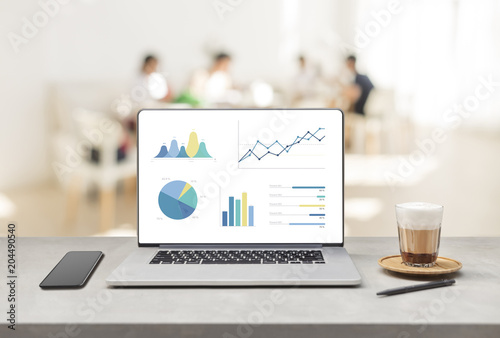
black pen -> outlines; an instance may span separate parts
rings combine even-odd
[[[389,289],[382,291],[376,293],[380,296],[385,294],[386,296],[399,294],[417,291],[446,286],[450,286],[455,283],[455,279],[447,279],[449,280],[444,280],[415,285]]]

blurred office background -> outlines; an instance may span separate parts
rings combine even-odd
[[[1,94],[0,151],[0,220],[18,222],[20,236],[134,235],[136,223],[134,114],[142,107],[343,107],[348,128],[345,169],[345,206],[346,234],[353,236],[395,236],[394,203],[412,201],[427,201],[445,205],[443,236],[500,236],[500,199],[500,2],[492,0],[393,1],[387,0],[231,0],[142,1],[122,0],[23,1],[0,0],[0,90]],[[349,89],[359,90],[345,61],[348,55],[356,55],[356,69],[374,83],[362,115],[353,110]],[[154,55],[153,73],[160,74],[152,86],[141,72],[145,56]],[[230,57],[219,80],[213,79],[214,57],[223,52]],[[223,88],[223,93],[197,93],[195,88],[213,80]]]

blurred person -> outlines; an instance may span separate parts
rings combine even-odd
[[[135,134],[136,128],[136,119],[135,112],[144,108],[159,108],[167,102],[171,102],[173,97],[172,91],[168,85],[164,76],[158,72],[158,68],[159,62],[157,57],[150,54],[144,58],[140,69],[140,73],[134,83],[129,95],[124,95],[113,103],[114,108],[118,119],[132,134]]]
[[[329,105],[332,108],[338,108],[346,112],[345,127],[345,146],[346,150],[351,148],[353,141],[357,137],[354,135],[360,135],[364,138],[365,130],[365,105],[371,92],[374,87],[368,76],[359,74],[356,67],[356,57],[350,54],[345,60],[345,71],[342,71],[334,82],[337,94],[331,101]]]
[[[151,101],[155,101],[171,102],[173,95],[170,89],[164,76],[157,71],[159,62],[157,58],[153,55],[147,55],[144,59],[142,66],[141,71],[138,82],[138,85],[145,89],[144,91],[145,97],[143,98],[146,104],[150,103]]]
[[[292,90],[293,96],[292,100],[294,105],[302,101],[314,99],[317,93],[318,77],[317,71],[308,65],[306,59],[302,54],[298,58],[299,65],[299,69],[296,75],[293,80],[292,86],[293,86]]]
[[[345,146],[346,150],[350,150],[354,146],[355,140],[360,140],[366,137],[365,112],[365,105],[370,94],[370,93],[374,87],[368,76],[359,74],[356,67],[356,58],[354,55],[350,55],[346,58],[345,62],[348,78],[347,83],[342,86],[340,103],[342,104],[341,109],[345,109],[347,113],[345,123]],[[366,143],[367,139],[362,142],[356,142],[358,148],[362,146],[363,150],[368,148]]]
[[[209,104],[235,104],[239,99],[239,93],[234,90],[232,78],[229,71],[231,63],[231,58],[229,54],[224,53],[220,53],[215,56],[211,68],[207,70],[203,69],[196,71],[191,81],[189,88],[189,92],[193,97],[202,102]]]
[[[353,55],[349,55],[346,59],[346,66],[349,71],[353,77],[353,83],[345,88],[344,89],[344,95],[351,104],[351,110],[356,113],[364,116],[365,112],[364,108],[367,100],[371,91],[374,87],[367,75],[363,75],[358,73],[356,66],[356,57]]]

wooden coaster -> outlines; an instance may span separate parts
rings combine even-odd
[[[379,265],[388,270],[406,274],[433,275],[446,274],[458,271],[462,268],[462,264],[458,261],[448,258],[442,257],[438,257],[435,266],[427,268],[423,267],[414,267],[408,266],[403,263],[401,255],[393,255],[391,256],[387,256],[379,259],[378,262]]]

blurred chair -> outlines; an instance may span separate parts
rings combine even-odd
[[[347,114],[347,118],[350,131],[349,139],[351,143],[350,147],[352,152],[366,154],[379,154],[385,152],[386,145],[398,141],[394,132],[397,127],[393,127],[396,116],[395,110],[394,91],[383,89],[373,89],[370,94],[366,103],[365,108],[366,116],[353,113]]]
[[[82,110],[81,109],[76,117],[79,132],[78,139],[86,139],[90,130],[98,134],[97,138],[103,138],[92,143],[93,147],[95,153],[99,154],[97,159],[92,160],[92,156],[83,158],[81,165],[75,171],[75,177],[76,181],[73,185],[72,189],[81,190],[78,186],[79,182],[83,183],[82,187],[86,188],[90,184],[96,184],[99,190],[100,206],[100,232],[103,233],[109,230],[114,226],[116,210],[115,206],[116,196],[116,190],[119,182],[123,181],[129,183],[135,179],[136,175],[136,150],[134,146],[131,146],[123,159],[118,160],[118,151],[123,141],[124,131],[120,123],[108,119],[104,114]],[[70,198],[68,202],[68,213],[77,208],[71,205],[79,200],[74,201]],[[102,124],[103,120],[110,125],[103,131]],[[71,195],[78,196],[77,194],[69,194]]]
[[[397,104],[397,99],[394,90],[384,89],[374,89],[368,99],[366,106],[367,119],[366,132],[367,141],[366,139],[367,153],[401,154],[409,152],[412,146],[412,142],[414,135],[413,124],[410,119],[410,115],[405,108]],[[412,96],[401,96],[401,93],[398,97],[399,101],[402,100],[408,102],[412,100]]]
[[[380,154],[384,148],[383,136],[392,136],[390,130],[387,130],[389,120],[395,119],[395,108],[394,91],[386,89],[373,89],[368,98],[366,105],[366,113],[367,117],[366,126],[366,154]],[[390,143],[395,140],[386,140]]]
[[[58,164],[63,170],[63,174],[57,175],[66,192],[65,226],[74,224],[79,208],[81,195],[87,192],[91,186],[96,186],[99,194],[100,208],[100,220],[99,233],[107,232],[114,226],[116,212],[115,207],[117,184],[122,181],[131,188],[135,185],[136,169],[136,147],[131,143],[125,157],[121,161],[117,161],[117,152],[121,145],[123,139],[124,131],[121,124],[107,114],[93,110],[77,108],[78,102],[85,102],[92,93],[97,97],[107,96],[107,100],[101,99],[103,109],[109,112],[109,103],[113,95],[100,90],[97,85],[93,90],[87,89],[90,85],[86,84],[55,85],[52,89],[53,120],[54,124],[52,140],[54,155],[53,166]],[[78,96],[82,87],[86,89],[82,97]],[[92,148],[95,152],[92,160]],[[98,152],[98,160],[94,157]],[[57,174],[58,170],[54,168]]]

